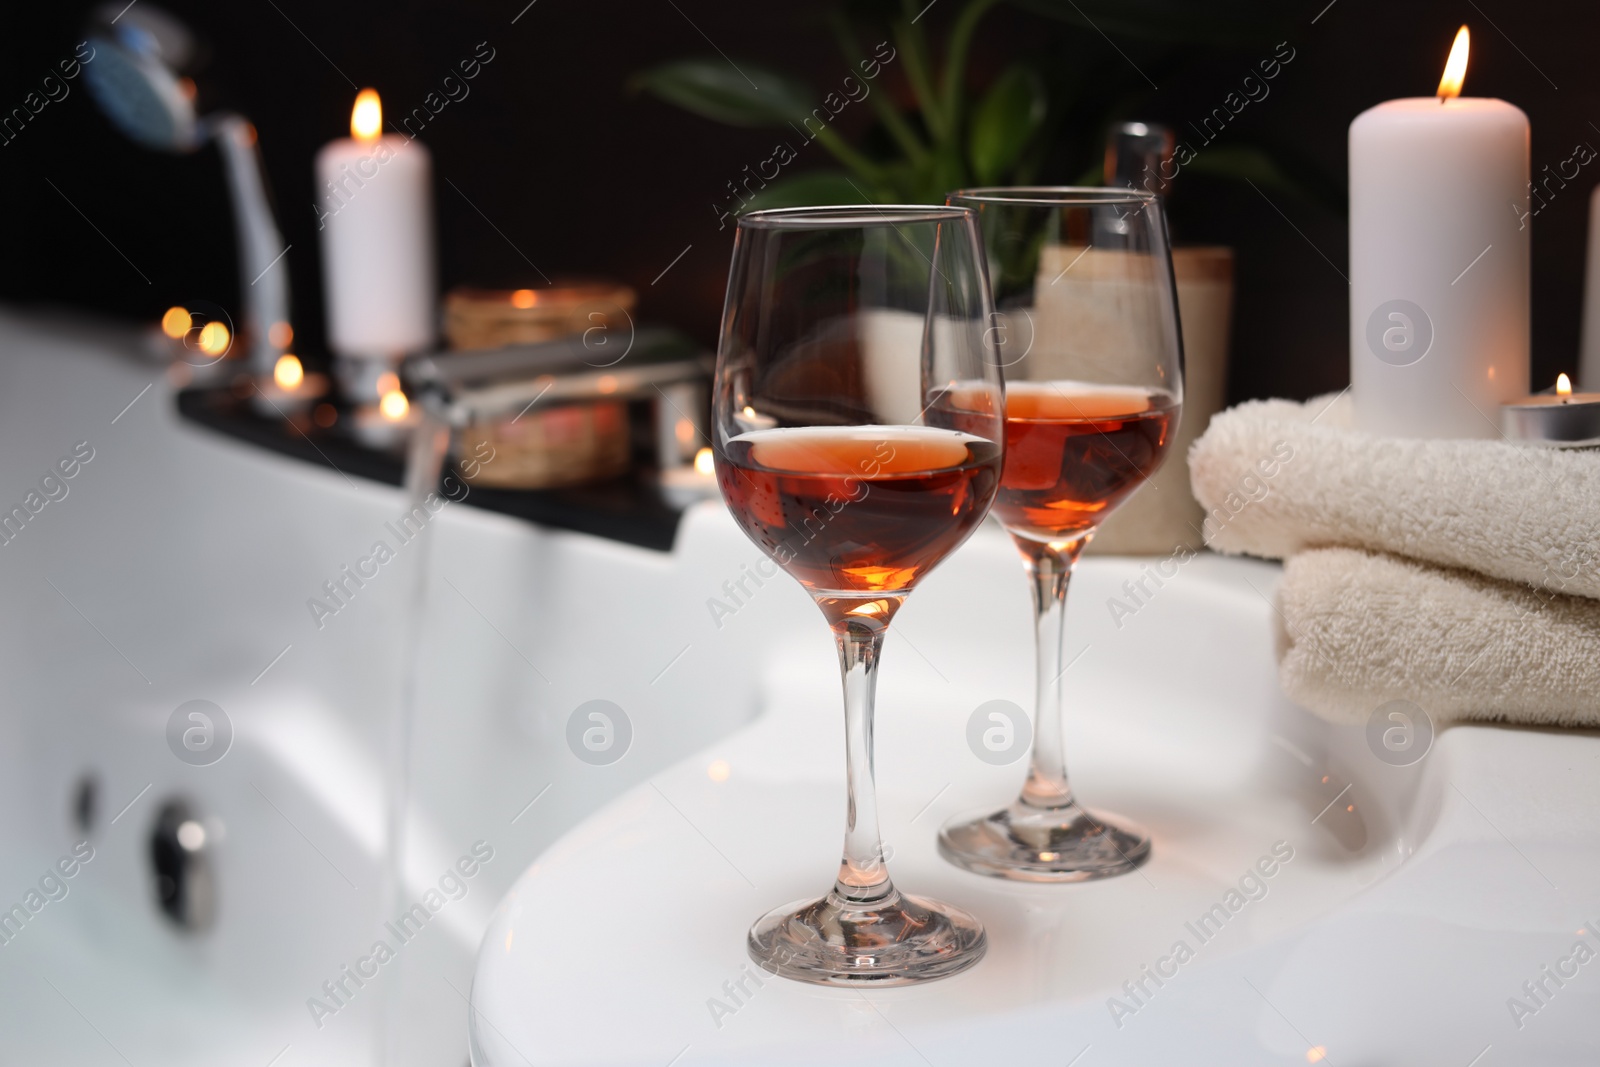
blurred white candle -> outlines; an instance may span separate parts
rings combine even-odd
[[[1600,392],[1600,185],[1591,193],[1589,209],[1588,247],[1586,264],[1585,291],[1581,329],[1581,353],[1579,375],[1581,387],[1586,390]]]
[[[1390,100],[1360,114],[1349,130],[1350,203],[1351,373],[1357,426],[1370,433],[1399,437],[1498,438],[1499,406],[1529,389],[1529,124],[1522,110],[1501,100],[1458,97],[1465,71],[1469,37],[1461,27],[1437,97]]]
[[[421,143],[399,134],[382,135],[381,105],[375,91],[368,89],[359,94],[351,116],[352,138],[335,140],[322,148],[316,157],[324,287],[329,346],[340,355],[394,357],[431,347],[435,337],[436,297],[430,152]]]

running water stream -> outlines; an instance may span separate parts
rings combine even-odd
[[[385,923],[403,909],[405,890],[405,849],[411,772],[410,760],[417,697],[431,555],[431,523],[419,533],[420,545],[409,573],[404,626],[400,654],[400,693],[390,721],[383,780],[385,795],[384,850],[381,860],[375,927],[381,936]],[[408,512],[425,506],[425,498],[438,490],[451,437],[449,427],[425,412],[408,443],[404,480]],[[391,1061],[403,971],[397,971],[382,985],[374,1037],[375,1065],[386,1067]]]

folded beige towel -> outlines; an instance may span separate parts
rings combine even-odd
[[[1497,720],[1533,725],[1600,727],[1600,602],[1420,564],[1388,555],[1345,548],[1306,551],[1288,560],[1279,590],[1278,647],[1281,686],[1292,700],[1333,721],[1364,723],[1379,706],[1399,698],[1418,704],[1437,722],[1453,720]]]
[[[1207,513],[1206,534],[1211,548],[1280,559],[1311,547],[1338,545],[1382,551],[1570,594],[1600,598],[1600,451],[1571,451],[1512,445],[1506,441],[1381,439],[1352,430],[1347,395],[1304,403],[1276,400],[1249,402],[1217,415],[1189,455],[1193,490]]]

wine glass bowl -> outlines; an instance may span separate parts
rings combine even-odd
[[[1077,803],[1068,781],[1063,748],[1063,641],[1066,594],[1072,569],[1100,523],[1161,465],[1176,429],[1182,402],[1182,351],[1169,244],[1160,202],[1154,195],[1130,190],[1052,188],[970,189],[951,194],[948,202],[978,213],[991,277],[1006,381],[1004,466],[993,512],[1013,538],[1031,580],[1036,622],[1036,712],[1029,772],[1018,799],[1006,808],[965,814],[944,825],[938,849],[947,860],[975,873],[1023,881],[1080,881],[1126,873],[1148,859],[1151,840],[1135,826],[1089,812]]]
[[[873,762],[873,701],[878,661],[890,621],[917,583],[980,525],[998,490],[1002,462],[1003,398],[987,278],[973,213],[962,207],[867,207],[774,210],[744,215],[738,222],[714,386],[712,437],[718,483],[732,516],[754,543],[808,590],[832,629],[843,675],[848,793],[844,847],[832,890],[820,897],[791,903],[760,918],[749,932],[748,952],[766,971],[805,981],[835,985],[902,984],[951,975],[977,963],[987,946],[981,923],[961,909],[899,892],[889,877],[878,833]]]
[[[744,532],[813,594],[843,599],[903,596],[982,521],[998,483],[999,445],[975,435],[965,438],[936,428],[803,426],[752,430],[729,441],[718,459],[718,479],[724,497]],[[790,525],[799,514],[799,528]]]
[[[1162,462],[1177,419],[1177,405],[1166,396],[1133,389],[1023,380],[1007,385],[1007,459],[994,513],[1013,535],[1050,545],[1091,534],[1107,515],[1132,494]]]

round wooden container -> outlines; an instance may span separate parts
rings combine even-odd
[[[626,471],[631,451],[626,406],[619,401],[560,405],[528,412],[519,419],[474,424],[462,430],[462,457],[475,457],[474,461],[461,463],[463,476],[472,484],[492,488],[524,489],[551,488],[617,477]]]
[[[461,432],[461,456],[474,458],[459,465],[463,477],[476,486],[512,489],[544,489],[604,480],[625,474],[630,460],[629,418],[625,402],[598,401],[534,408],[512,418],[471,424]],[[599,328],[615,336],[628,336],[636,294],[629,287],[601,281],[574,281],[537,289],[509,290],[459,288],[447,294],[444,304],[444,336],[453,350],[478,350],[544,342]]]
[[[627,286],[601,281],[572,281],[538,289],[498,290],[460,287],[445,296],[443,331],[450,349],[473,350],[547,341],[597,327],[626,333],[637,295]]]

